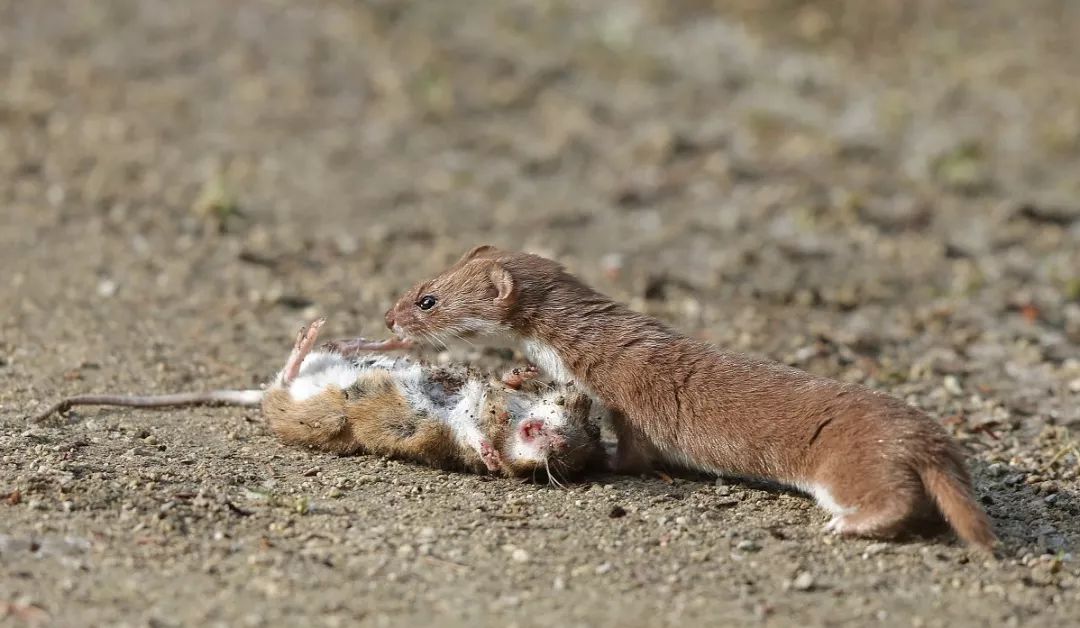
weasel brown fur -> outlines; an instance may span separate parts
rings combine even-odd
[[[613,411],[618,443],[615,465],[623,471],[640,471],[655,463],[667,463],[713,473],[776,481],[808,492],[833,515],[826,528],[843,536],[892,537],[908,531],[914,524],[943,517],[964,541],[987,550],[997,542],[988,517],[974,500],[970,476],[957,445],[937,422],[900,400],[864,386],[838,382],[768,360],[730,352],[686,336],[591,289],[556,262],[539,256],[483,246],[473,249],[446,271],[411,288],[386,315],[387,326],[407,340],[446,341],[456,337],[505,341],[520,348],[541,371],[558,382],[575,382]]]

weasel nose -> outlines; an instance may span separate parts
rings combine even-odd
[[[393,307],[385,312],[384,318],[387,328],[392,330],[394,326],[395,322],[393,314]]]

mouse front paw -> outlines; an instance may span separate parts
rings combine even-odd
[[[501,454],[489,442],[485,441],[480,444],[480,454],[483,461],[488,470],[493,472],[501,470],[502,466]]]
[[[507,386],[513,389],[519,389],[525,382],[537,378],[540,374],[538,368],[532,365],[528,365],[525,367],[515,368],[509,371],[502,376],[501,381]]]
[[[384,340],[371,340],[361,337],[327,341],[320,347],[325,351],[335,353],[344,357],[353,357],[362,353],[377,352],[384,352],[408,349],[414,345],[411,341],[398,338],[392,338]]]

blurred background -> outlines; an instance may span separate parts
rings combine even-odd
[[[1080,341],[1080,175],[1080,7],[1071,2],[810,1],[726,2],[239,2],[141,1],[0,3],[0,190],[7,334],[62,340],[69,362],[124,340],[116,328],[171,336],[177,324],[251,344],[283,335],[301,317],[322,311],[342,333],[382,334],[381,313],[404,286],[439,269],[478,242],[524,248],[559,258],[606,292],[728,346],[790,357],[823,335],[874,349],[894,343],[900,371],[929,348],[963,349],[978,337],[919,339],[934,316],[1027,343],[1059,368]],[[199,362],[167,341],[159,357]]]
[[[812,371],[884,388],[935,413],[975,454],[977,477],[1004,503],[1038,503],[1009,523],[1008,507],[995,505],[1017,559],[1062,553],[1079,534],[1075,526],[1080,401],[1080,2],[1058,0],[576,1],[122,0],[0,0],[0,416],[14,426],[32,402],[89,389],[154,391],[260,382],[275,369],[299,323],[318,314],[330,317],[329,335],[384,336],[381,315],[401,290],[483,242],[555,256],[602,291],[726,347],[765,354]],[[203,413],[206,439],[253,439],[269,452],[273,446],[259,425],[226,429]],[[30,484],[28,442],[9,434],[8,472]],[[198,453],[201,441],[173,426],[157,437]],[[453,356],[503,366],[511,356],[472,350]],[[988,602],[971,611],[1001,621],[1010,613]],[[75,494],[109,503],[92,481]],[[1032,605],[1052,614],[1055,593],[1046,592]]]

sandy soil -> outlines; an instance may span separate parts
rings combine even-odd
[[[1080,10],[1073,2],[854,2],[419,2],[136,0],[106,2],[1,0],[0,9],[0,498],[0,625],[343,625],[654,626],[714,623],[784,625],[1065,625],[1080,616],[1080,402],[1080,43]],[[84,409],[42,426],[25,421],[38,405],[78,391],[157,392],[259,383],[278,367],[300,322],[328,315],[327,335],[380,334],[382,312],[401,288],[483,241],[554,255],[606,292],[726,347],[765,354],[816,372],[889,390],[939,417],[969,450],[980,495],[1004,539],[1000,560],[989,561],[943,538],[892,544],[834,540],[821,533],[825,515],[803,497],[705,479],[598,476],[567,490],[437,471],[373,457],[335,457],[277,445],[255,413],[221,408],[158,412]],[[503,368],[515,358],[472,350],[449,356]]]

